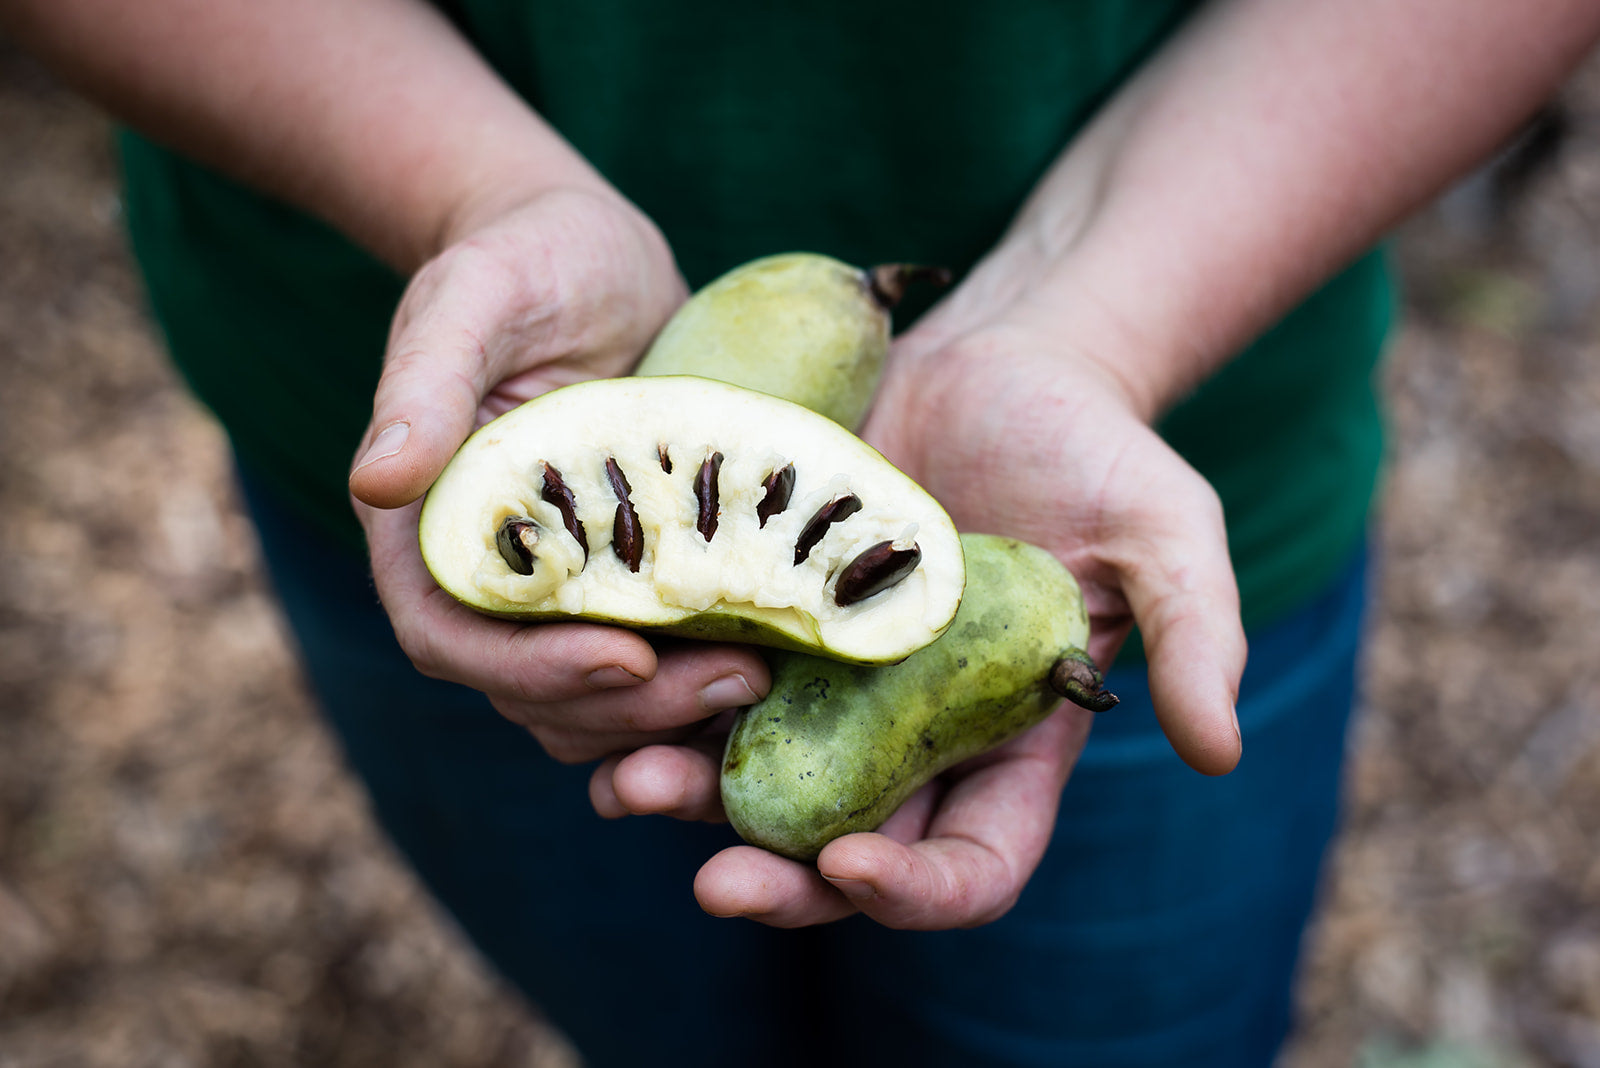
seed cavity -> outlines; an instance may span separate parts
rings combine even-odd
[[[842,607],[857,603],[900,583],[915,570],[921,558],[920,548],[913,542],[909,548],[897,548],[894,540],[885,540],[866,549],[842,570],[835,586],[834,599],[836,604]]]
[[[822,539],[833,524],[841,522],[861,509],[861,501],[853,494],[847,494],[836,498],[823,505],[804,526],[796,542],[794,564],[798,566],[806,560],[817,543]]]
[[[672,473],[673,467],[670,457],[668,447],[664,442],[658,445],[658,454],[659,462],[663,472],[670,475]]]
[[[496,534],[496,544],[500,554],[510,568],[518,574],[526,576],[532,575],[534,570],[534,549],[540,537],[540,526],[527,516],[510,516],[504,520]]]
[[[718,479],[724,456],[719,452],[713,452],[701,465],[695,481],[695,493],[699,508],[696,528],[707,542],[711,541],[718,525],[719,495]]]
[[[783,468],[768,475],[763,484],[766,493],[756,509],[760,527],[764,528],[770,518],[783,512],[788,506],[794,489],[795,477],[794,465],[790,463]]]
[[[613,548],[619,558],[626,563],[631,572],[638,572],[641,564],[643,545],[643,533],[638,514],[630,499],[631,486],[614,458],[608,458],[605,465],[607,477],[619,503],[616,509],[613,526]]]
[[[566,485],[559,471],[549,464],[543,463],[543,473],[542,500],[555,506],[561,514],[564,527],[578,543],[583,550],[585,563],[588,559],[589,548],[585,531],[576,514],[576,501],[571,489]]]

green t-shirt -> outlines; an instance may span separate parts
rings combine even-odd
[[[1093,111],[1196,5],[1180,0],[949,2],[659,3],[541,4],[528,0],[458,0],[444,6],[504,77],[663,229],[692,287],[756,256],[799,248],[856,262],[919,261],[966,269],[998,239],[1026,194]],[[186,161],[130,133],[123,141],[130,228],[155,311],[186,379],[226,426],[243,463],[354,549],[361,543],[344,488],[348,465],[369,414],[388,324],[403,281],[319,223]],[[1215,486],[1223,499],[1248,624],[1271,619],[1325,584],[1362,535],[1383,444],[1372,374],[1392,315],[1391,281],[1376,252],[1349,268],[1169,415],[1160,430]]]

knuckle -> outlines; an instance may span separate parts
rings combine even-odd
[[[527,706],[522,702],[497,695],[488,695],[491,707],[500,715],[510,722],[527,729],[538,737],[538,725]]]
[[[412,624],[399,623],[394,626],[396,642],[418,672],[429,678],[442,679],[447,677],[436,647],[426,629]]]
[[[569,766],[580,764],[602,755],[587,736],[574,734],[569,732],[530,729],[530,731],[549,756],[558,763]]]
[[[1220,528],[1223,524],[1224,510],[1220,496],[1210,482],[1196,471],[1189,469],[1188,475],[1176,489],[1168,502],[1169,507],[1182,513],[1191,522],[1202,520]]]
[[[547,704],[562,697],[570,688],[562,684],[562,677],[553,674],[547,665],[539,658],[520,658],[509,655],[501,664],[500,676],[503,681],[503,689],[508,697],[530,704]]]

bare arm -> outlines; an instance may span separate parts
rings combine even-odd
[[[1024,315],[1107,357],[1146,416],[1159,414],[1400,220],[1498,147],[1561,83],[1600,36],[1600,5],[1585,0],[1229,0],[1211,4],[1121,92],[1048,172],[991,258],[1011,265],[1010,292],[1026,291]]]
[[[1024,206],[1006,237],[954,292],[900,341],[866,435],[944,501],[961,527],[1009,533],[1052,548],[1083,579],[1097,628],[1092,652],[1105,663],[1136,620],[1144,637],[1155,709],[1176,750],[1200,771],[1224,773],[1241,757],[1233,712],[1246,651],[1221,511],[1212,489],[1148,428],[1152,421],[1410,211],[1503,142],[1576,65],[1600,32],[1600,5],[1582,0],[1218,0],[1200,12],[1067,149]],[[941,800],[905,806],[881,835],[852,835],[827,847],[815,872],[744,847],[722,853],[701,871],[696,892],[707,909],[785,926],[825,921],[859,909],[892,926],[944,927],[988,920],[1009,908],[1048,844],[1058,793],[1087,734],[1081,711],[1072,709],[954,777]],[[660,812],[656,749],[625,759],[595,791],[599,803]],[[716,764],[705,762],[684,809],[715,798]],[[687,750],[659,756],[686,776]]]
[[[1226,772],[1240,757],[1232,710],[1246,653],[1220,509],[1210,488],[1151,432],[1147,424],[1400,217],[1498,144],[1562,79],[1600,33],[1600,6],[1589,0],[1214,0],[1122,91],[1039,185],[1003,242],[899,345],[866,435],[943,499],[962,526],[1006,532],[1049,546],[1085,580],[1104,661],[1137,619],[1145,637],[1157,710],[1178,752],[1203,771]],[[144,0],[0,0],[10,26],[93,94],[157,137],[317,213],[404,271],[429,259],[402,308],[368,440],[381,446],[352,481],[362,500],[395,506],[420,494],[477,417],[564,379],[622,369],[628,346],[654,328],[679,294],[665,248],[614,209],[617,196],[493,75],[438,15],[417,0]],[[713,860],[696,886],[707,908],[787,924],[819,922],[858,908],[893,926],[947,927],[989,919],[1009,908],[1047,843],[1058,792],[1085,737],[1082,720],[1066,712],[956,781],[939,804],[908,805],[887,836],[854,836],[829,847],[819,873],[737,850]],[[385,602],[429,669],[501,693],[508,716],[548,725],[552,700],[566,758],[631,748],[641,725],[670,734],[714,708],[695,700],[696,689],[726,671],[766,685],[760,661],[724,652],[716,664],[663,664],[634,636],[554,627],[508,629],[437,604],[414,550],[414,513],[363,508]],[[601,811],[715,812],[716,761],[695,750],[650,748],[602,769],[594,792]],[[541,251],[559,250],[572,218],[611,236],[607,254],[548,258],[614,281],[636,327],[620,339],[592,338],[580,328],[617,302],[554,310],[573,330],[549,330],[531,313],[589,287],[526,277],[527,233]],[[513,363],[530,328],[571,342]],[[621,698],[589,673],[651,678]],[[651,280],[624,277],[627,263],[651,262]],[[509,206],[541,202],[561,210],[516,214]],[[595,723],[618,731],[595,741]]]
[[[949,434],[922,437],[954,408],[971,406],[969,375],[978,349],[1021,333],[1054,359],[1035,375],[1094,373],[1141,422],[1151,422],[1405,215],[1503,142],[1562,81],[1600,34],[1600,5],[1580,0],[1407,0],[1227,0],[1209,6],[1118,95],[1042,180],[1005,238],[963,286],[904,339],[872,431],[939,491],[957,518],[979,523],[992,506],[993,480],[980,489]],[[1097,562],[1064,545],[1063,557],[1103,579],[1102,632],[1120,639],[1132,613],[1145,636],[1163,719],[1180,752],[1210,769],[1232,765],[1228,709],[1243,661],[1228,569],[1215,544],[1200,562],[1198,528],[1176,512],[1161,519],[1174,532]],[[1060,518],[1024,507],[1017,534],[1061,541]],[[1115,483],[1081,488],[1102,499]],[[1171,543],[1165,564],[1154,548]]]
[[[406,274],[498,210],[555,188],[606,190],[606,183],[490,69],[436,9],[415,0],[0,0],[0,15],[18,37],[90,96],[140,130],[200,161],[316,214]]]
[[[421,671],[482,689],[508,718],[527,727],[556,759],[579,761],[690,732],[697,721],[766,688],[766,666],[748,650],[715,647],[658,654],[644,638],[618,629],[580,624],[521,627],[475,615],[438,591],[417,552],[417,502],[473,427],[522,400],[566,382],[626,371],[685,293],[663,236],[501,81],[447,20],[423,0],[0,0],[0,16],[19,39],[96,100],[145,133],[206,164],[317,215],[412,278],[394,318],[371,421],[349,484],[367,537],[376,586],[401,644]]]

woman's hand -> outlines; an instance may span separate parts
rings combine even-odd
[[[1104,667],[1112,661],[1135,623],[1141,631],[1157,716],[1178,754],[1204,774],[1224,774],[1238,762],[1240,743],[1233,712],[1246,649],[1220,503],[1211,487],[1148,426],[1153,417],[1104,356],[1071,346],[1069,331],[1048,331],[1033,324],[1024,301],[972,329],[950,330],[947,318],[935,316],[903,340],[880,403],[865,429],[878,446],[942,501],[959,528],[1014,536],[1051,550],[1079,579],[1091,618],[1090,654]]]
[[[1241,754],[1233,707],[1246,653],[1218,501],[1211,489],[1149,429],[1152,422],[1406,213],[1499,144],[1600,37],[1600,8],[1571,0],[1530,8],[1500,0],[1424,0],[1400,6],[1377,0],[1223,0],[1204,6],[1075,138],[1034,190],[1007,236],[955,291],[898,343],[865,435],[944,503],[962,529],[1010,534],[1050,548],[1082,581],[1095,626],[1091,652],[1104,665],[1136,622],[1145,642],[1155,711],[1179,755],[1203,772],[1227,772]],[[891,926],[948,927],[985,921],[1008,908],[1040,858],[1057,806],[1056,794],[1084,742],[1083,715],[1069,709],[989,756],[953,770],[898,812],[878,834],[846,836],[825,848],[814,870],[744,846],[725,851],[701,869],[695,891],[707,911],[787,925],[821,922],[858,909]],[[717,815],[715,743],[704,737],[691,746],[653,747],[600,766],[590,793],[602,813],[659,812],[699,819]]]
[[[1133,391],[1097,359],[1069,347],[1062,334],[1032,327],[1027,300],[994,280],[1002,262],[981,270],[899,343],[864,435],[941,500],[961,529],[1005,533],[1049,548],[1079,576],[1092,617],[1091,654],[1107,665],[1137,621],[1145,643],[1158,715],[1179,754],[1204,773],[1224,774],[1240,759],[1240,741],[1233,709],[1246,652],[1220,506],[1211,488],[1150,429]],[[826,922],[859,910],[890,926],[933,929],[987,923],[1010,908],[1044,853],[1065,781],[1086,739],[1091,716],[1066,705],[1044,723],[993,752],[952,769],[915,796],[878,833],[849,835],[827,846],[814,869],[745,845],[724,850],[700,871],[695,889],[702,906],[716,915],[741,915],[783,927]],[[709,735],[685,745],[651,747],[602,765],[591,782],[591,796],[602,815],[653,812],[688,818],[718,818],[719,738]]]
[[[747,649],[683,643],[658,649],[631,631],[584,623],[524,625],[482,617],[439,590],[421,559],[416,532],[421,497],[471,430],[526,400],[572,381],[625,373],[686,293],[669,251],[656,228],[622,198],[591,190],[555,190],[463,226],[467,233],[417,271],[396,313],[369,429],[349,484],[366,531],[376,587],[406,653],[423,673],[481,689],[501,713],[530,730],[554,759],[577,763],[652,742],[685,738],[704,717],[754,700],[769,686],[765,665]]]
[[[659,652],[635,634],[589,625],[521,627],[476,616],[439,591],[421,562],[415,535],[419,498],[472,427],[518,402],[565,382],[625,371],[685,294],[663,236],[508,86],[435,5],[424,0],[212,0],[199,4],[183,0],[17,0],[0,5],[6,30],[119,117],[165,145],[317,217],[412,280],[395,321],[374,412],[350,486],[369,539],[376,584],[403,646],[423,671],[480,688],[512,719],[526,724],[558,759],[580,761],[654,739],[680,737],[691,721],[765,690],[766,668],[747,651],[716,647]]]

